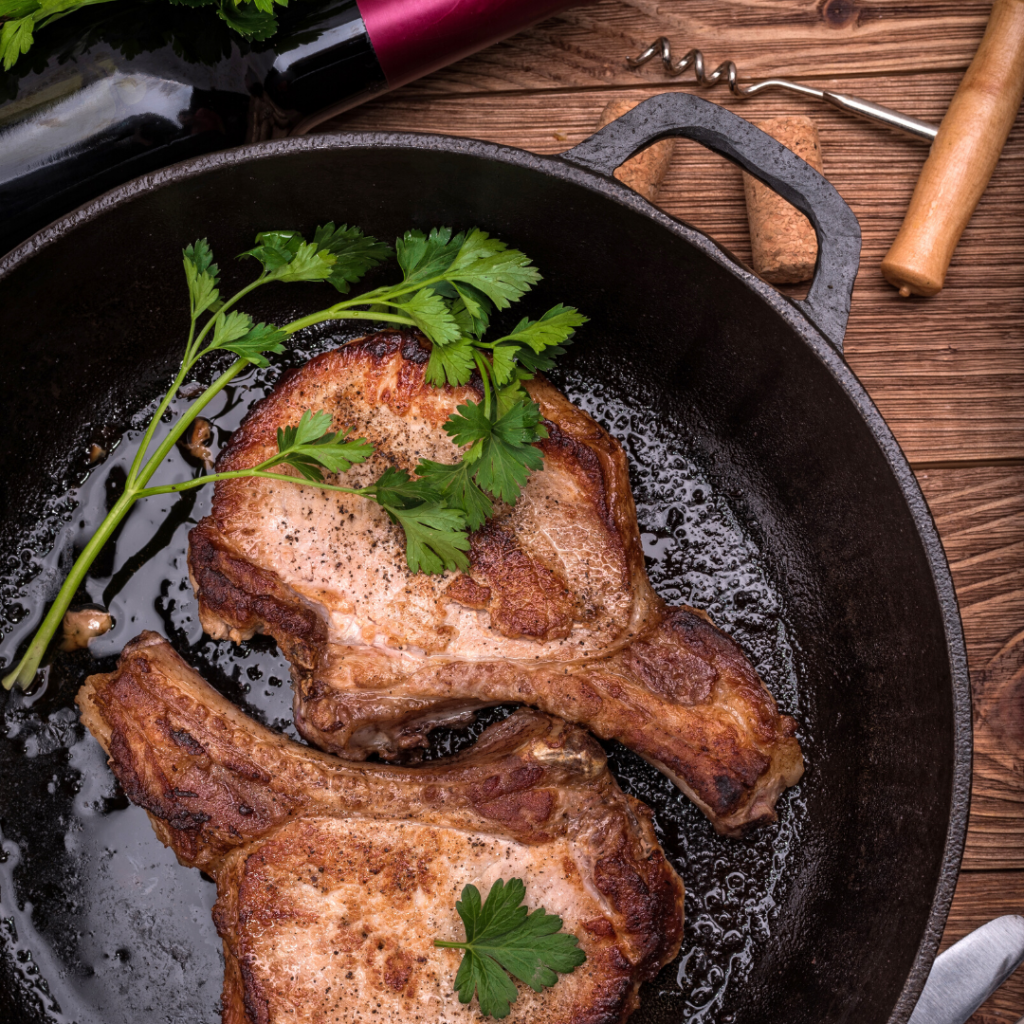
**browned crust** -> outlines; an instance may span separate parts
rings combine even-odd
[[[479,399],[481,392],[476,383],[457,388],[434,388],[424,382],[425,365],[429,356],[429,343],[416,332],[379,332],[316,356],[301,367],[287,372],[271,393],[253,406],[217,459],[218,472],[250,467],[264,446],[276,446],[276,433],[283,413],[297,403],[301,406],[304,389],[321,380],[329,381],[349,370],[357,370],[365,375],[367,390],[398,415],[405,415],[414,405],[417,413],[440,429],[450,414],[453,399],[459,403]],[[381,390],[378,386],[397,357],[402,360],[395,386]],[[218,517],[216,497],[212,516]],[[226,493],[222,487],[217,493]]]
[[[661,601],[652,591],[647,577],[634,500],[629,480],[628,462],[621,444],[587,414],[574,405],[542,376],[526,383],[527,392],[539,404],[550,437],[539,444],[546,457],[572,467],[573,472],[587,480],[589,486],[585,488],[599,514],[608,527],[606,543],[624,552],[629,571],[628,585],[654,610],[661,606]]]
[[[204,869],[221,883],[239,869],[238,857],[302,816],[402,820],[484,833],[534,846],[562,836],[592,852],[595,884],[617,919],[615,945],[629,963],[629,976],[638,986],[675,955],[681,939],[682,885],[660,849],[646,808],[622,794],[607,768],[603,751],[586,732],[526,709],[489,728],[470,751],[420,769],[354,764],[307,749],[263,728],[212,689],[156,634],[144,633],[125,648],[115,672],[90,676],[76,697],[85,724],[108,752],[111,767],[131,800],[148,811],[160,838],[170,846],[183,864]],[[227,944],[233,941],[231,900],[220,900],[214,919]],[[225,985],[232,995],[247,987],[244,961]],[[246,1012],[259,1014],[257,1003]]]
[[[440,429],[457,404],[481,397],[477,379],[463,387],[435,388],[423,379],[430,345],[416,333],[382,332],[319,355],[300,368],[287,372],[272,393],[253,406],[217,460],[217,471],[231,471],[254,465],[274,449],[277,428],[300,405],[306,390],[352,373],[364,380],[364,392],[400,416],[414,408],[416,415]],[[311,649],[318,641],[315,613],[271,572],[251,568],[225,540],[219,526],[235,516],[238,491],[231,483],[216,485],[212,511],[190,534],[189,567],[205,631],[216,638],[244,640],[261,631],[274,635],[291,661],[310,669],[315,660]],[[527,390],[541,408],[550,437],[538,444],[546,458],[577,478],[607,530],[602,545],[622,553],[627,570],[622,584],[635,590],[640,605],[660,606],[647,581],[625,456],[618,442],[541,377],[527,383]],[[557,574],[517,548],[513,529],[494,522],[475,535],[471,553],[471,573],[480,585],[472,596],[479,601],[484,587],[491,590],[488,606],[496,630],[506,637],[548,641],[565,637],[572,630],[575,601]],[[380,387],[398,358],[397,384]],[[449,596],[457,602],[464,591],[457,587]]]
[[[547,382],[541,378],[527,383],[545,418],[550,437],[540,444],[547,462],[575,481],[607,531],[601,543],[625,565],[622,586],[635,595],[632,633],[598,656],[549,662],[540,645],[567,638],[587,614],[559,574],[519,546],[515,509],[506,509],[473,536],[469,574],[455,577],[438,595],[438,607],[449,601],[487,612],[492,630],[511,639],[537,641],[536,659],[461,662],[435,656],[417,670],[385,654],[331,647],[321,610],[306,605],[270,572],[251,568],[219,530],[234,515],[231,492],[218,485],[212,514],[191,532],[189,560],[204,626],[212,635],[242,639],[259,630],[275,636],[292,663],[296,682],[296,723],[306,740],[351,758],[375,752],[392,759],[422,744],[435,724],[463,719],[478,707],[509,701],[526,703],[587,726],[603,738],[616,738],[662,769],[706,812],[720,832],[734,835],[775,817],[774,800],[803,773],[793,719],[780,715],[769,692],[737,645],[694,609],[669,609],[654,595],[647,580],[625,454],[618,442]],[[439,429],[455,403],[475,396],[474,388],[434,389],[422,380],[426,351],[417,338],[389,332],[367,338],[313,359],[254,407],[220,459],[221,468],[238,468],[262,457],[283,417],[294,414],[305,388],[358,378],[362,392],[400,412],[412,409]]]
[[[569,637],[574,623],[575,601],[565,582],[554,572],[521,550],[513,534],[491,522],[473,534],[470,554],[472,579],[488,591],[487,607],[492,627],[507,638],[526,638],[547,641]]]
[[[218,879],[219,897],[213,914],[226,949],[226,992],[243,1014],[238,1020],[257,1022],[269,1020],[270,986],[281,982],[261,961],[259,949],[265,931],[281,921],[298,921],[314,926],[316,917],[298,911],[278,898],[276,879],[307,875],[327,897],[347,873],[373,880],[374,888],[393,894],[398,913],[406,893],[422,880],[429,889],[429,867],[407,862],[388,847],[329,847],[324,844],[314,821],[305,826],[300,819],[250,851],[239,852]],[[655,976],[667,944],[678,948],[682,930],[675,887],[663,885],[671,877],[656,860],[641,874],[627,866],[635,836],[617,834],[603,843],[608,853],[594,862],[592,883],[616,906],[619,928],[606,916],[587,923],[585,999],[559,1007],[551,1019],[568,1024],[619,1024],[637,1008],[640,983]],[[415,997],[414,961],[395,940],[376,931],[354,947],[366,951],[384,986],[408,997]],[[667,902],[669,911],[656,921],[649,910],[653,902]],[[643,932],[646,942],[630,944],[622,942],[623,927],[635,936]]]
[[[305,604],[272,573],[255,567],[245,560],[234,556],[222,546],[220,536],[209,518],[202,520],[189,534],[189,567],[194,589],[203,596],[200,606],[200,615],[206,632],[218,640],[226,635],[238,643],[258,633],[268,633],[274,636],[291,663],[308,668],[315,664],[317,653],[327,643],[327,628],[321,616]],[[224,624],[230,627],[225,633]]]
[[[365,757],[372,750],[390,758],[423,743],[431,727],[456,712],[506,702],[520,702],[583,724],[603,739],[617,739],[668,774],[703,810],[722,834],[739,836],[752,827],[776,820],[775,803],[781,791],[799,781],[804,767],[793,718],[779,713],[774,700],[737,644],[693,608],[672,609],[625,648],[606,657],[571,663],[526,665],[503,662],[468,663],[438,659],[406,677],[393,674],[382,680],[384,695],[366,684],[376,672],[399,672],[394,660],[385,656],[336,654],[365,685],[357,689],[331,686],[327,679],[339,677],[335,668],[322,666],[318,673],[300,673],[296,683],[296,724],[303,736],[324,749]]]

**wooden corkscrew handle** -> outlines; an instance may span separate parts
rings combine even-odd
[[[882,264],[883,276],[904,295],[935,295],[942,287],[952,254],[992,174],[1024,95],[1024,0],[995,0],[984,37],[945,115],[919,179],[901,229]]]

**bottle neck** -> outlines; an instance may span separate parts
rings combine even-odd
[[[396,88],[504,39],[580,0],[358,0],[368,33],[390,88]]]

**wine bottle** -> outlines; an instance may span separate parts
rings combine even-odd
[[[77,10],[37,31],[34,46],[7,72],[0,72],[0,255],[53,220],[106,191],[140,175],[187,158],[236,145],[304,133],[323,120],[498,41],[572,2],[568,0],[294,0],[288,8],[277,8],[279,29],[269,41],[247,41],[217,17],[212,8],[135,0],[120,0]]]

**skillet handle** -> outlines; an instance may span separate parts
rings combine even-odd
[[[818,258],[812,283],[805,299],[794,302],[841,354],[850,308],[850,300],[860,256],[861,234],[855,215],[832,185],[800,158],[746,120],[709,101],[679,91],[651,97],[561,156],[564,161],[611,178],[616,168],[644,148],[661,139],[678,135],[695,141],[735,163],[776,192],[808,217],[818,237]]]

